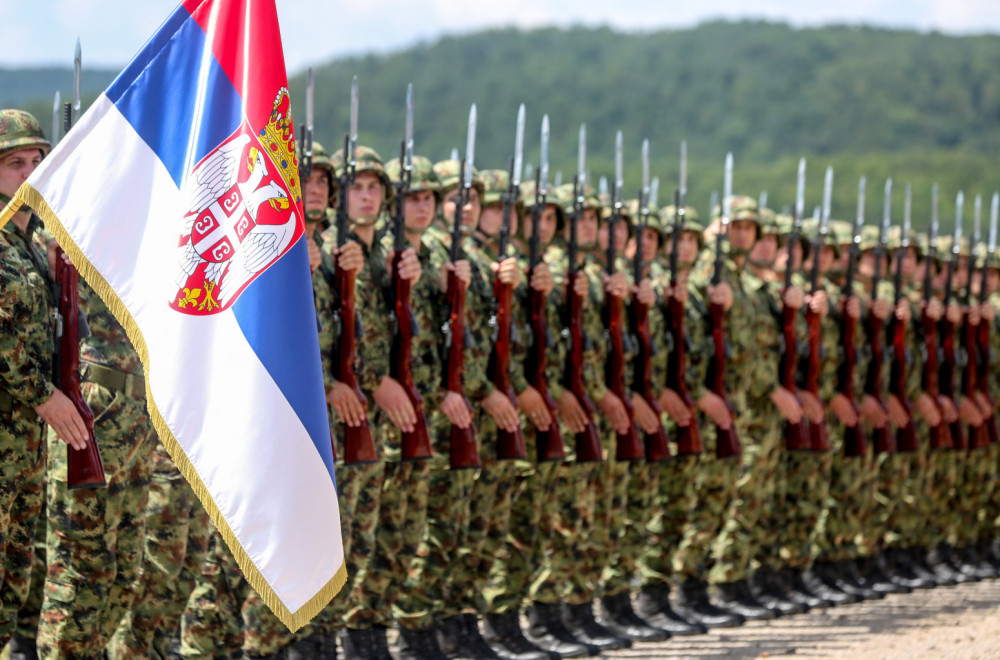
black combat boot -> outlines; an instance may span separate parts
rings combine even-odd
[[[313,660],[324,659],[328,657],[336,658],[336,646],[332,656],[326,654],[326,649],[324,649],[324,636],[316,634],[294,642],[287,646],[283,653],[280,657],[290,660]]]
[[[396,656],[397,660],[447,660],[447,656],[440,650],[434,629],[421,629],[415,630],[399,626],[399,648]]]
[[[749,584],[747,580],[736,581],[718,584],[719,599],[718,604],[722,609],[739,614],[747,620],[769,620],[777,617],[778,613],[768,608],[754,598],[749,588]]]
[[[609,651],[630,648],[632,644],[631,640],[616,635],[596,621],[593,612],[593,602],[587,602],[574,605],[567,603],[563,603],[563,621],[575,638],[597,647],[602,651]]]
[[[15,633],[9,644],[10,651],[9,660],[38,660],[36,640]]]
[[[376,658],[374,643],[371,633],[371,629],[347,629],[341,633],[341,645],[343,649],[343,656],[344,660],[367,660]]]
[[[558,654],[564,658],[573,658],[600,655],[600,649],[575,638],[562,621],[561,610],[561,604],[551,604],[534,602],[527,610],[529,625],[526,635],[529,640],[544,650]]]
[[[690,579],[680,585],[680,591],[676,609],[679,614],[686,619],[703,625],[710,629],[722,627],[735,627],[743,624],[747,620],[743,616],[720,608],[711,603],[707,591],[707,583],[697,579]]]
[[[687,621],[673,610],[669,599],[670,587],[666,584],[656,584],[642,587],[638,595],[636,612],[652,626],[668,631],[672,636],[686,636],[706,633],[708,629],[703,624]]]
[[[535,645],[526,638],[520,628],[518,613],[516,609],[501,614],[493,613],[487,613],[483,619],[484,628],[483,637],[497,655],[506,660],[548,660],[551,656],[549,652]]]
[[[767,568],[760,568],[750,580],[751,592],[758,601],[767,608],[772,610],[783,616],[805,613],[810,609],[807,605],[792,599],[789,589],[779,580],[777,572]]]
[[[634,642],[649,642],[664,641],[670,637],[670,632],[655,627],[638,616],[632,608],[629,591],[624,591],[614,596],[607,596],[602,598],[600,604],[601,623],[617,636],[626,638]]]

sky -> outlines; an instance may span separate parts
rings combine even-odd
[[[473,2],[466,0],[277,0],[287,66],[291,73],[343,56],[397,50],[452,34],[464,34],[492,27],[516,26],[527,28],[554,25],[610,26],[627,32],[688,27],[716,19],[766,19],[805,27],[832,24],[868,25],[925,31],[935,30],[952,34],[1000,33],[1000,0],[828,0],[822,3],[805,0],[698,0],[574,0],[489,0]],[[84,66],[123,67],[178,4],[173,0],[0,0],[4,26],[3,46],[0,50],[0,67],[71,64],[76,38],[81,38]]]

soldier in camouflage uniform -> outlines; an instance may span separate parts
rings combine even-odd
[[[41,510],[46,456],[45,423],[50,424],[60,436],[80,448],[87,441],[86,427],[70,401],[53,383],[55,340],[53,313],[56,307],[45,249],[32,238],[41,228],[41,220],[28,209],[22,209],[0,228],[0,423],[3,457],[3,487],[0,502],[0,546],[3,552],[0,567],[0,646],[6,645],[14,633],[17,611],[25,601],[29,588],[36,528]],[[0,204],[6,204],[51,148],[34,116],[18,110],[0,110]]]

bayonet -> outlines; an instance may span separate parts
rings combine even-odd
[[[470,109],[468,123],[467,139],[465,156],[464,187],[470,190],[472,184],[474,165],[477,113],[476,112],[476,104],[473,103]]]
[[[580,124],[578,140],[578,160],[577,183],[581,191],[587,183],[586,162],[586,124]]]
[[[523,167],[523,150],[525,123],[525,107],[523,103],[519,106],[516,122],[515,149],[513,173],[512,174],[512,183],[515,188],[520,186]]]
[[[358,143],[358,108],[359,98],[358,79],[355,75],[352,80],[350,110],[350,126],[349,153],[345,155],[345,162],[349,163],[350,169],[354,170],[356,165],[355,161]]]
[[[546,195],[548,190],[549,153],[548,155],[550,132],[549,119],[547,113],[542,117],[541,132],[541,150],[540,171],[539,175],[540,179],[539,191],[542,196]]]
[[[409,83],[407,88],[406,97],[405,137],[405,162],[402,164],[407,172],[412,171],[412,162],[414,150],[414,136],[413,117],[414,111],[413,84]]]

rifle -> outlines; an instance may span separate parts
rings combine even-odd
[[[735,412],[727,393],[725,383],[725,374],[727,355],[727,344],[724,321],[725,311],[722,305],[712,302],[709,306],[709,321],[713,344],[713,351],[709,359],[707,375],[707,388],[721,398],[735,417]],[[728,152],[725,162],[725,169],[723,202],[720,215],[720,228],[717,237],[714,270],[711,282],[714,287],[720,285],[724,258],[723,241],[727,239],[731,208],[733,159],[732,154]],[[716,425],[716,458],[721,459],[739,457],[742,453],[741,444],[733,423],[727,430]]]
[[[393,295],[393,335],[390,350],[390,376],[402,386],[414,409],[416,420],[413,431],[403,431],[401,438],[401,456],[404,461],[424,460],[433,456],[422,399],[414,384],[411,365],[412,351],[412,340],[415,324],[410,305],[411,283],[399,275],[402,255],[406,248],[404,209],[406,196],[411,182],[413,149],[413,89],[411,84],[407,88],[405,136],[400,148],[400,178],[396,186],[396,206],[393,221],[393,254],[391,284]]]
[[[69,489],[102,488],[107,486],[99,449],[93,429],[94,415],[83,398],[80,389],[80,316],[78,293],[78,272],[72,264],[65,262],[62,249],[57,247],[56,253],[55,292],[58,308],[56,319],[55,381],[60,390],[71,400],[85,423],[88,431],[88,441],[85,449],[77,450],[67,444],[68,477],[67,483]],[[82,52],[79,38],[75,46],[74,61],[74,99],[72,103],[67,102],[63,107],[63,131],[68,133],[81,111],[81,94]],[[59,102],[58,92],[54,103]]]
[[[547,295],[529,285],[540,260],[540,249],[538,236],[540,215],[546,204],[547,189],[543,190],[541,185],[535,185],[535,203],[531,210],[532,233],[529,242],[529,264],[527,272],[529,317],[531,340],[528,349],[528,382],[541,396],[552,420],[547,430],[535,430],[536,448],[536,461],[565,460],[565,448],[558,421],[557,407],[548,390],[546,373],[549,336],[546,314]],[[505,226],[509,207],[516,203],[519,193],[523,147],[524,105],[519,108],[514,160],[511,164],[510,181],[507,197],[504,201]]]
[[[987,418],[986,424],[990,443],[1000,443],[1000,436],[996,419],[996,406],[989,387],[990,353],[990,322],[984,318],[980,322],[977,340],[978,344],[977,357],[977,382],[980,391],[987,400],[990,410],[995,412]],[[983,261],[979,299],[981,307],[986,304],[988,297],[988,270],[995,255],[998,218],[1000,214],[1000,194],[994,193],[991,203],[991,212],[986,254]]]
[[[905,387],[907,360],[905,323],[898,319],[895,313],[891,316],[889,333],[892,349],[892,356],[890,372],[889,389],[890,394],[895,397],[907,414],[907,423],[896,430],[896,449],[900,452],[915,452],[918,448],[915,426],[912,420],[912,406],[906,395]],[[902,278],[903,263],[910,246],[911,209],[912,201],[910,184],[907,184],[904,205],[904,217],[901,232],[901,240],[895,256],[896,266],[894,277],[894,307],[898,307],[905,298],[903,291]]]
[[[625,337],[622,325],[623,299],[606,292],[604,298],[603,318],[606,336],[608,340],[608,350],[605,365],[605,379],[608,389],[621,399],[630,423],[628,432],[616,435],[616,461],[629,461],[638,460],[644,457],[645,452],[634,421],[634,408],[625,386]],[[606,253],[606,273],[609,277],[615,274],[615,224],[622,221],[623,193],[622,164],[622,135],[619,130],[616,137],[616,180],[612,195],[613,212],[608,221],[608,245]]]
[[[797,339],[796,330],[798,310],[783,303],[780,322],[783,345],[783,349],[779,364],[779,384],[798,398],[796,381],[797,363]],[[794,246],[799,241],[804,203],[805,173],[805,158],[799,160],[797,179],[797,192],[793,226],[787,240],[788,257],[785,273],[783,293],[791,289],[794,264]],[[797,423],[786,421],[784,426],[785,446],[787,451],[812,450],[812,441],[809,435],[808,422],[804,419]]]
[[[637,344],[637,351],[634,358],[632,387],[633,391],[643,398],[657,417],[658,429],[652,433],[643,432],[646,460],[652,462],[657,462],[669,459],[671,455],[668,436],[662,424],[663,411],[652,391],[652,338],[648,319],[649,307],[643,304],[635,296],[629,306],[629,312],[631,328]],[[633,278],[636,286],[643,280],[643,235],[648,225],[651,190],[649,180],[649,167],[648,140],[644,140],[642,146],[643,184],[639,194],[640,223],[635,232],[635,251],[633,267]]]
[[[808,330],[808,357],[805,376],[805,389],[818,399],[822,354],[822,331],[820,315],[808,307],[804,315]],[[825,177],[823,203],[821,220],[813,245],[813,258],[810,276],[810,291],[813,296],[821,290],[819,282],[819,264],[821,247],[826,244],[831,208],[833,173],[832,167],[827,167]],[[810,439],[810,446],[813,451],[829,452],[832,448],[825,422],[816,423],[805,417],[803,421]],[[792,265],[790,260],[788,268]]]
[[[447,309],[446,320],[442,329],[445,336],[445,356],[444,385],[447,390],[461,394],[466,405],[472,408],[465,395],[463,382],[464,352],[468,338],[465,323],[465,311],[466,289],[453,270],[449,270],[447,278],[446,289]],[[462,223],[462,214],[472,186],[472,175],[474,167],[474,158],[476,119],[476,107],[473,103],[469,115],[466,158],[461,161],[459,173],[460,180],[451,236],[450,260],[453,265],[461,259]],[[474,424],[470,424],[465,430],[452,424],[450,431],[450,450],[449,461],[451,469],[460,469],[481,467]]]
[[[962,371],[962,396],[974,401],[976,392],[979,388],[978,381],[979,368],[977,364],[978,360],[978,325],[973,325],[970,320],[971,316],[970,311],[972,281],[974,272],[974,265],[971,258],[980,239],[981,225],[981,196],[977,195],[974,201],[974,226],[972,244],[973,251],[970,256],[967,283],[965,288],[962,302],[964,309],[962,328],[962,352],[966,355]],[[968,449],[979,449],[987,446],[991,443],[985,423],[978,426],[969,425],[968,434]],[[986,323],[985,319],[980,319],[979,324]]]
[[[864,216],[866,180],[863,175],[859,180],[858,203],[853,239],[849,249],[846,278],[842,293],[844,303],[840,323],[840,342],[843,352],[842,359],[838,369],[838,392],[845,397],[853,408],[856,416],[860,418],[860,412],[855,401],[854,388],[855,369],[857,361],[855,337],[856,337],[856,321],[847,311],[848,300],[854,295],[853,289],[855,272],[858,260]],[[844,456],[849,457],[864,456],[867,450],[867,442],[859,419],[855,425],[844,427]]]
[[[885,357],[885,327],[884,320],[877,317],[872,308],[866,316],[865,325],[866,335],[871,354],[865,379],[864,393],[875,399],[883,409],[887,409],[882,393],[881,372]],[[887,237],[890,220],[891,178],[886,181],[883,220],[879,230],[879,238],[876,247],[871,299],[872,307],[878,300],[878,289],[880,284],[882,260],[886,253]],[[873,429],[874,450],[876,454],[894,452],[896,448],[895,440],[887,424],[882,427]]]
[[[357,337],[362,335],[362,329],[355,309],[355,272],[345,270],[339,266],[339,257],[334,274],[334,330],[336,355],[334,360],[335,378],[352,390],[359,401],[367,410],[367,401],[358,384],[355,372],[356,348]],[[354,182],[356,169],[355,152],[357,145],[358,87],[356,76],[352,82],[350,131],[344,138],[344,165],[339,184],[341,192],[339,196],[336,215],[337,245],[339,250],[346,245],[350,219],[347,208],[347,197]],[[344,424],[345,463],[351,464],[374,462],[378,459],[366,416],[360,425],[355,427]]]
[[[676,425],[675,436],[679,455],[699,454],[703,452],[703,443],[700,434],[696,407],[686,385],[685,372],[687,341],[684,324],[685,305],[675,294],[668,298],[666,313],[668,336],[668,360],[666,378],[666,387],[675,391],[690,411],[692,421],[686,426]],[[686,142],[681,142],[680,186],[675,192],[675,211],[670,258],[670,287],[675,293],[680,285],[678,261],[679,242],[686,212],[685,204],[686,198],[687,163]]]
[[[925,364],[923,369],[921,385],[923,391],[929,395],[940,413],[941,409],[938,399],[941,394],[939,384],[940,371],[939,362],[938,331],[937,322],[929,316],[928,309],[932,293],[932,270],[937,259],[937,245],[939,224],[938,219],[938,186],[934,183],[932,190],[931,224],[929,231],[929,246],[923,284],[923,307],[920,318],[920,328],[924,341]],[[949,426],[945,424],[942,416],[942,421],[936,426],[930,427],[929,442],[931,450],[941,450],[954,448],[954,444]]]
[[[956,198],[956,216],[951,259],[947,262],[944,301],[945,312],[937,325],[942,355],[939,378],[940,395],[955,399],[954,378],[957,361],[956,335],[956,325],[947,319],[947,309],[953,296],[953,276],[958,264],[962,234],[962,216],[964,201],[964,193],[960,190]],[[952,439],[952,448],[956,450],[968,449],[966,438],[960,419],[948,424]]]
[[[489,321],[492,331],[492,346],[488,364],[487,374],[496,389],[507,396],[516,409],[517,399],[510,381],[509,372],[511,348],[511,322],[513,286],[502,282],[498,272],[494,279],[493,294],[493,313]],[[497,460],[524,459],[527,454],[523,433],[520,426],[513,432],[502,429],[497,430]],[[510,217],[516,200],[517,190],[513,188],[514,166],[512,159],[510,166],[511,172],[508,194],[504,197],[502,221],[499,237],[497,259],[498,263],[506,258],[510,231]],[[549,128],[547,114],[542,120],[542,163],[539,171],[542,186],[547,186],[547,155]],[[523,130],[523,112],[519,111],[518,117],[520,130]],[[537,236],[531,238],[537,242]]]

